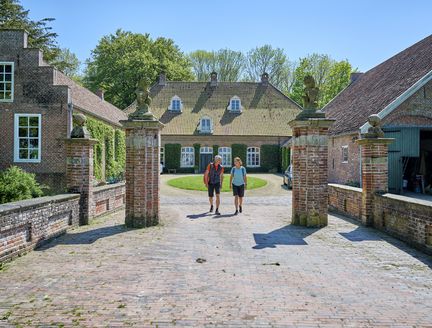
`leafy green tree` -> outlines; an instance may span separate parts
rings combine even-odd
[[[346,60],[338,62],[333,59],[328,55],[315,53],[299,60],[299,64],[296,68],[294,74],[294,82],[291,90],[290,97],[302,105],[302,97],[304,93],[304,87],[303,80],[306,75],[311,75],[314,77],[316,84],[320,91],[318,102],[319,107],[321,108],[326,104],[344,88],[349,84],[350,78],[350,74],[353,70],[351,64]]]
[[[134,92],[139,81],[143,78],[150,84],[156,81],[161,70],[165,72],[169,80],[192,80],[193,76],[189,61],[185,55],[181,52],[173,40],[164,38],[151,39],[149,34],[141,34],[124,31],[120,29],[114,33],[103,37],[92,53],[92,58],[88,60],[84,78],[84,85],[95,92],[99,88],[105,89],[105,99],[120,108],[124,108],[131,104],[135,98]]]
[[[195,76],[198,81],[208,81],[212,71],[216,71],[218,74],[218,79],[221,81],[239,81],[243,73],[245,61],[245,57],[242,53],[228,49],[221,49],[218,51],[212,51],[198,50],[189,54]]]
[[[45,18],[38,21],[34,21],[29,18],[29,10],[25,10],[18,0],[0,0],[0,29],[24,29],[29,33],[28,38],[28,46],[42,49],[44,55],[44,59],[50,63],[56,58],[60,50],[59,49],[56,41],[57,33],[53,32],[49,24],[56,19],[52,18]]]
[[[79,76],[79,74],[80,62],[76,55],[67,48],[62,48],[52,63],[52,64],[66,75],[72,78],[75,78]]]

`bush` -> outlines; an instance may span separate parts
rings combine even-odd
[[[261,166],[264,171],[280,171],[280,162],[281,164],[280,155],[280,149],[279,145],[262,145],[261,148]]]
[[[199,167],[200,155],[200,144],[198,143],[196,143],[193,145],[194,149],[194,155],[195,153],[194,160],[194,166]]]
[[[165,147],[165,167],[168,171],[168,169],[172,169],[179,170],[180,166],[181,148],[181,144],[166,144]]]
[[[0,173],[0,203],[4,203],[39,197],[43,195],[42,188],[36,180],[35,175],[24,171],[16,166],[13,166]]]
[[[219,145],[213,145],[213,158],[217,155],[219,154]]]

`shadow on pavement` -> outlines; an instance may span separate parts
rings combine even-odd
[[[290,225],[286,226],[266,234],[256,233],[253,234],[255,241],[256,245],[251,248],[255,249],[274,248],[279,245],[308,245],[304,239],[308,236],[314,233],[320,229],[314,228],[307,228],[298,226]]]
[[[115,226],[111,226],[103,227],[92,230],[76,233],[67,233],[59,237],[43,242],[41,246],[36,249],[36,251],[42,251],[54,247],[58,245],[70,245],[89,244],[93,243],[99,239],[115,235],[129,231],[124,225],[117,225]]]
[[[195,214],[191,214],[186,216],[187,218],[192,219],[197,219],[211,216],[214,214],[209,212],[203,212],[205,213]]]
[[[352,219],[339,214],[333,213],[328,213],[331,215],[347,222],[349,222],[357,226],[355,230],[347,233],[338,233],[342,236],[348,240],[353,242],[370,241],[379,241],[386,242],[406,253],[420,261],[432,269],[432,257],[424,253],[419,250],[414,248],[405,242],[376,229],[372,227],[367,227],[363,226],[356,221]]]

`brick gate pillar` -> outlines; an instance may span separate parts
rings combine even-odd
[[[90,134],[85,127],[86,118],[83,114],[78,114],[73,116],[77,126],[71,131],[71,137],[65,140],[66,144],[66,154],[67,158],[66,163],[66,184],[68,192],[80,193],[80,224],[83,225],[88,224],[90,219],[94,216],[93,187],[94,182],[93,167],[93,153],[94,145],[98,142],[96,139],[92,139]]]
[[[293,173],[292,186],[292,224],[310,227],[322,227],[327,225],[328,221],[327,215],[328,209],[328,130],[334,121],[325,119],[324,113],[316,112],[306,112],[309,110],[304,110],[297,118],[289,124],[293,130],[292,153],[292,169]]]
[[[137,96],[137,110],[133,113],[129,115],[129,119],[121,122],[125,128],[126,136],[126,169],[125,173],[126,181],[126,204],[125,223],[127,227],[138,228],[153,226],[159,224],[160,194],[160,133],[163,125],[151,112],[149,106],[151,102],[147,86],[140,83],[136,92]]]
[[[371,126],[368,131],[368,133],[363,134],[361,139],[355,141],[361,146],[361,165],[362,187],[362,202],[361,215],[362,223],[367,226],[373,225],[373,198],[375,193],[386,193],[388,190],[388,145],[395,140],[391,138],[384,138],[384,133],[381,129],[381,120],[376,114],[369,117],[368,121]]]

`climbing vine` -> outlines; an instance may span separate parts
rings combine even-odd
[[[124,173],[126,152],[125,145],[125,136],[124,132],[100,121],[89,117],[87,117],[87,128],[93,138],[98,140],[98,142],[94,147],[94,175],[96,179],[100,181],[104,179],[104,168],[105,170],[105,180],[109,181],[113,181],[121,179]],[[105,150],[105,159],[104,156],[104,148]]]

